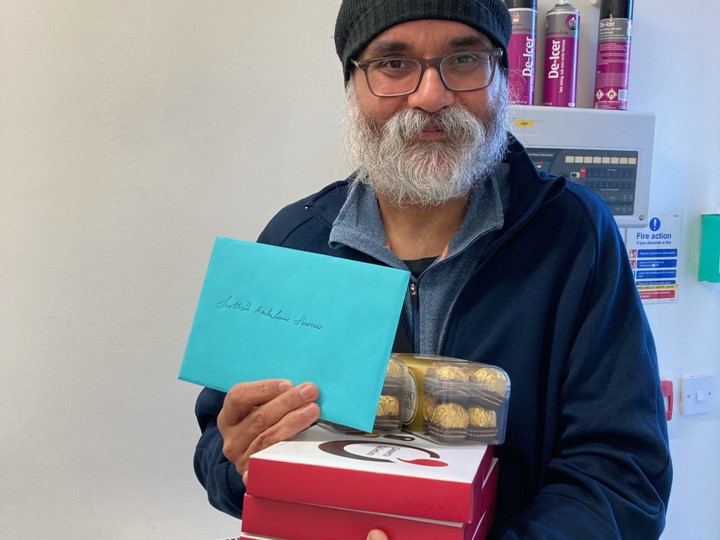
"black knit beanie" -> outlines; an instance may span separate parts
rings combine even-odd
[[[487,36],[495,45],[503,49],[502,65],[507,69],[507,46],[511,32],[511,20],[508,9],[501,0],[343,0],[337,17],[334,38],[337,53],[343,65],[345,82],[349,80],[352,66],[351,61],[379,34],[391,27],[404,22],[423,19],[436,19],[460,22],[476,29]]]

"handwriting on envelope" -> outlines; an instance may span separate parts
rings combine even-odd
[[[305,315],[301,315],[296,318],[292,318],[288,315],[284,313],[282,309],[276,309],[271,306],[267,307],[262,305],[254,306],[252,302],[237,300],[232,295],[227,298],[219,302],[216,307],[219,309],[226,309],[249,313],[254,316],[268,317],[274,320],[279,321],[317,330],[322,330],[322,324],[318,322],[309,321]]]
[[[320,390],[321,418],[366,431],[371,431],[389,357],[409,276],[408,272],[376,265],[228,238],[218,237],[214,245],[179,375],[180,379],[225,391],[237,383],[268,378],[286,378],[297,384],[307,381],[315,382]]]

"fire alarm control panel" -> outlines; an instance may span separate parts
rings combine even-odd
[[[568,180],[585,186],[597,194],[606,204],[614,216],[619,227],[647,227],[655,120],[654,114],[590,109],[572,109],[556,107],[511,106],[509,114],[512,133],[525,147],[531,159],[537,168],[555,176],[565,176]]]

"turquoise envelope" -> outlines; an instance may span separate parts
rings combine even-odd
[[[296,384],[308,381],[316,383],[320,390],[321,418],[364,431],[371,431],[409,277],[409,272],[377,265],[218,236],[214,245],[179,375],[179,379],[227,392],[235,383],[272,378],[286,378]]]

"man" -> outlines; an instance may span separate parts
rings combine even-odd
[[[344,69],[348,124],[347,147],[357,167],[356,174],[282,210],[262,233],[258,241],[412,270],[413,275],[398,330],[395,350],[435,353],[498,365],[509,373],[512,385],[505,443],[495,450],[501,465],[493,538],[657,538],[663,529],[671,479],[671,465],[653,341],[614,220],[596,196],[576,185],[540,176],[520,144],[504,130],[508,87],[506,49],[511,27],[508,11],[500,0],[344,0],[336,22],[335,44]],[[203,433],[196,451],[196,471],[215,507],[240,517],[249,455],[310,426],[319,417],[318,390],[310,381],[293,387],[286,380],[237,384],[227,395],[204,389],[195,409]]]

